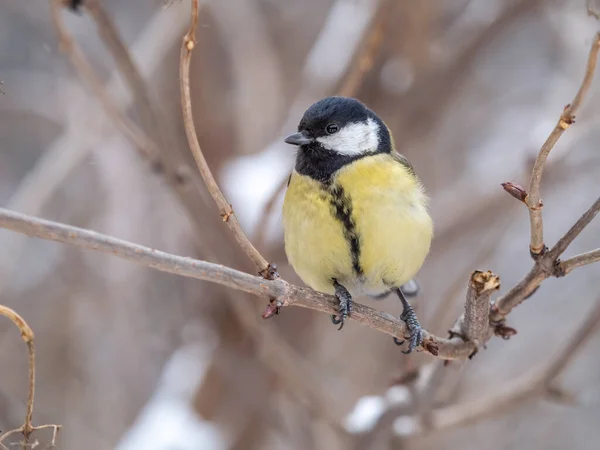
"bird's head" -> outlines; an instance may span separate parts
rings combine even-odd
[[[306,110],[299,124],[297,133],[292,134],[285,139],[286,143],[299,146],[301,150],[306,150],[312,152],[323,152],[335,156],[350,157],[354,158],[369,154],[391,151],[391,145],[389,131],[381,119],[357,99],[335,96],[325,98],[315,103]]]

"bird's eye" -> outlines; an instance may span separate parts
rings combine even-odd
[[[339,129],[338,125],[332,123],[332,124],[327,125],[326,130],[326,131],[328,134],[332,134],[336,133]]]

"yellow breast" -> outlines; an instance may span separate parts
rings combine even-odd
[[[283,211],[286,253],[291,264],[305,283],[317,290],[330,293],[334,292],[331,281],[334,277],[354,294],[378,295],[411,279],[421,267],[429,250],[433,231],[432,223],[426,207],[426,197],[419,181],[407,168],[389,155],[381,154],[362,158],[340,169],[328,187],[296,172],[292,175],[285,199]],[[345,212],[351,217],[349,225]]]

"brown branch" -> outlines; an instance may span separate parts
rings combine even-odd
[[[189,31],[185,35],[182,42],[180,64],[180,84],[184,123],[187,139],[200,173],[206,185],[209,192],[219,208],[224,221],[232,232],[237,242],[246,254],[258,268],[258,273],[266,279],[273,279],[277,277],[274,267],[268,263],[248,239],[241,227],[231,206],[218,186],[203,155],[196,133],[193,117],[191,101],[189,72],[192,53],[196,43],[195,36],[198,22],[199,0],[192,0],[192,11]]]
[[[87,230],[37,218],[5,209],[0,208],[0,227],[31,236],[107,253],[132,262],[162,271],[215,283],[262,297],[270,298],[278,307],[291,306],[299,306],[330,314],[337,312],[337,303],[334,297],[305,288],[292,285],[280,279],[270,280],[255,276],[221,265],[171,254]],[[355,303],[351,319],[394,337],[403,338],[407,331],[405,323],[392,315]],[[446,339],[435,336],[425,331],[423,349],[444,359],[464,359],[475,350],[474,344],[458,338]]]
[[[490,298],[492,293],[500,287],[500,281],[498,276],[489,271],[486,272],[476,271],[471,275],[468,287],[465,305],[465,311],[462,332],[464,336],[467,340],[471,341],[478,347],[486,342],[489,328],[489,320]]]
[[[542,254],[545,250],[543,234],[542,203],[540,197],[540,185],[547,157],[558,140],[562,135],[575,121],[575,114],[581,105],[592,83],[596,66],[598,54],[600,50],[600,33],[596,33],[589,54],[585,74],[579,89],[572,102],[566,106],[556,125],[538,153],[531,176],[528,194],[526,201],[529,211],[531,230],[530,250],[534,258]]]
[[[35,360],[35,355],[34,334],[31,328],[27,323],[20,315],[10,308],[0,305],[0,315],[6,317],[14,323],[19,329],[22,337],[28,348],[29,365],[28,393],[27,404],[24,422],[20,427],[0,434],[0,446],[4,449],[8,448],[1,443],[13,434],[22,433],[27,443],[32,432],[38,430],[50,427],[54,427],[55,431],[52,443],[54,446],[57,430],[61,425],[52,425],[32,426],[32,420],[35,392],[35,375],[36,371]]]
[[[594,218],[600,211],[600,196],[562,238],[556,244],[549,253],[550,254],[548,258],[554,261],[562,255],[562,254],[573,241]]]
[[[572,258],[576,261],[570,261],[565,265],[559,262],[558,258],[572,242],[600,211],[600,197],[592,205],[576,222],[558,242],[552,249],[539,256],[531,271],[516,285],[503,296],[497,299],[490,313],[490,320],[495,321],[501,321],[513,309],[534,293],[544,280],[553,276],[559,277],[565,275],[576,267],[598,261],[596,253],[580,255]]]
[[[600,261],[600,248],[591,251],[580,254],[568,259],[561,262],[558,266],[559,271],[567,274],[575,268],[594,263]]]
[[[154,143],[160,143],[162,134],[160,131],[162,127],[153,103],[151,99],[145,82],[135,65],[128,49],[124,44],[115,26],[99,0],[86,0],[83,5],[85,9],[96,23],[101,38],[112,56],[120,71],[123,75],[135,97],[140,103],[139,111],[149,131],[154,137]],[[159,149],[154,149],[157,153]]]
[[[27,406],[25,418],[23,425],[21,428],[26,439],[32,431],[32,416],[34,403],[35,387],[35,357],[34,334],[31,328],[23,318],[13,310],[0,304],[0,314],[6,317],[14,323],[19,328],[22,338],[27,345],[29,357],[29,384]],[[2,440],[2,436],[0,436],[0,443]]]

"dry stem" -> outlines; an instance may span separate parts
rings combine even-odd
[[[54,427],[55,431],[52,443],[54,446],[57,430],[61,425],[52,425],[32,426],[32,417],[34,404],[35,388],[35,357],[34,334],[31,328],[27,323],[20,315],[10,308],[0,305],[0,315],[7,317],[10,320],[19,328],[22,338],[28,347],[29,365],[28,396],[25,418],[23,424],[19,428],[7,431],[7,432],[0,434],[0,446],[4,449],[8,448],[1,443],[10,436],[17,433],[22,433],[27,443],[32,432],[38,430],[50,427]]]
[[[185,35],[182,42],[180,65],[180,84],[184,123],[186,134],[191,150],[201,175],[209,192],[219,208],[224,221],[232,232],[239,245],[257,267],[258,273],[266,279],[275,279],[277,275],[273,267],[263,257],[247,238],[238,221],[231,206],[218,186],[210,170],[202,152],[196,133],[193,117],[191,101],[189,72],[192,53],[196,43],[195,36],[198,22],[199,0],[192,0],[192,11],[189,31]]]
[[[534,258],[544,253],[545,247],[543,235],[542,204],[540,197],[540,186],[543,172],[548,155],[565,130],[569,128],[575,121],[575,114],[579,108],[592,83],[596,66],[598,54],[600,50],[600,33],[597,33],[590,49],[585,74],[579,89],[572,102],[566,106],[557,123],[553,130],[541,148],[535,162],[530,181],[529,191],[526,201],[529,211],[531,227],[531,234],[530,249]]]

